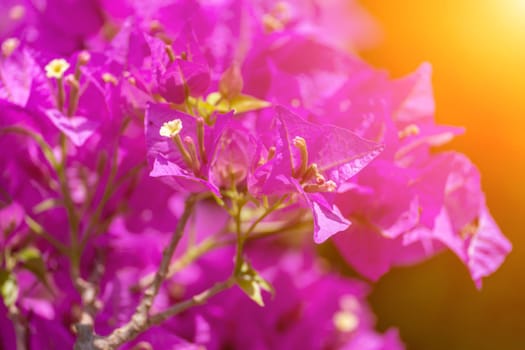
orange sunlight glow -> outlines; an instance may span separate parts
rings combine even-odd
[[[383,40],[378,47],[363,53],[364,57],[375,65],[390,70],[394,76],[401,76],[415,69],[421,61],[429,61],[433,67],[433,81],[437,110],[436,118],[441,124],[463,125],[466,129],[466,134],[455,139],[452,147],[467,154],[481,170],[483,186],[490,209],[504,232],[514,244],[514,251],[498,273],[487,283],[488,287],[480,294],[471,291],[471,286],[459,286],[454,261],[442,257],[440,261],[423,266],[417,275],[411,270],[392,277],[384,283],[384,288],[375,290],[379,320],[387,325],[395,324],[401,326],[402,333],[414,348],[437,350],[453,347],[460,349],[523,349],[523,332],[515,327],[521,322],[525,305],[522,294],[525,282],[521,277],[525,263],[525,238],[522,233],[525,226],[525,187],[522,182],[525,171],[525,12],[525,0],[398,0],[394,1],[362,0],[363,5],[378,21],[383,31]],[[421,325],[420,314],[432,314],[437,322]],[[434,285],[424,278],[429,275],[438,276],[441,272],[445,277]],[[400,306],[404,300],[410,300],[410,305],[415,311],[412,315]],[[417,305],[412,302],[425,293],[429,298]],[[441,342],[429,334],[440,336]]]

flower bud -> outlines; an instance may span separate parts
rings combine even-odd
[[[240,94],[243,88],[243,80],[241,71],[239,65],[234,62],[223,74],[219,83],[219,91],[224,98],[230,99]]]

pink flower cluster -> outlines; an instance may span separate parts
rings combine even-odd
[[[349,265],[366,278],[375,281],[394,267],[416,263],[449,248],[467,267],[476,285],[498,268],[512,248],[488,212],[476,167],[462,154],[438,149],[463,129],[435,124],[430,65],[424,64],[412,74],[396,81],[343,49],[366,44],[374,27],[357,4],[341,1],[139,0],[4,0],[0,5],[0,286],[0,348],[12,349],[27,341],[31,349],[72,348],[87,314],[97,335],[105,336],[134,319],[138,306],[153,285],[153,304],[147,306],[148,328],[119,343],[131,349],[403,349],[395,329],[382,334],[374,331],[374,318],[366,304],[366,284],[343,277],[315,252],[315,244],[331,239]],[[211,297],[201,291],[224,279],[238,286]],[[184,234],[167,258],[163,251],[180,225]],[[168,318],[161,315],[174,307],[185,308]],[[188,202],[196,205],[187,218]]]

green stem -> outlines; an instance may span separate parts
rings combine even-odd
[[[43,238],[62,254],[65,256],[69,256],[70,254],[68,250],[68,247],[54,237],[45,230],[40,224],[30,217],[31,216],[26,215],[24,220],[32,232],[38,236]]]
[[[44,156],[51,167],[56,170],[58,166],[58,162],[51,148],[48,143],[44,140],[42,136],[36,133],[18,126],[9,126],[0,129],[0,135],[10,133],[18,134],[21,135],[26,136],[34,140],[39,146]]]
[[[83,250],[89,239],[94,232],[93,231],[98,224],[103,211],[107,203],[126,181],[137,176],[146,165],[145,161],[141,162],[132,168],[119,178],[115,180],[118,170],[118,164],[119,146],[120,136],[116,141],[113,148],[113,156],[111,160],[111,167],[107,182],[101,199],[95,209],[95,211],[91,217],[87,226],[83,233],[82,240],[80,246]],[[132,119],[128,117],[123,120],[119,130],[119,135],[123,135]],[[97,189],[101,178],[102,171],[99,171],[99,178],[97,181]]]
[[[241,216],[243,205],[237,201],[234,200],[234,205],[237,209],[234,216],[236,236],[237,240],[236,250],[234,274],[237,275],[240,271],[242,266],[243,258],[242,258],[244,243],[244,236],[241,229]]]
[[[64,82],[62,77],[56,79],[57,81],[57,107],[59,111],[63,112],[63,109],[65,101],[65,95]]]
[[[187,300],[180,302],[165,310],[156,314],[152,315],[148,323],[152,325],[157,325],[163,322],[169,318],[174,316],[192,307],[206,303],[209,299],[217,294],[230,288],[235,285],[236,281],[235,277],[231,276],[227,280],[217,283],[211,287],[202,292],[198,294],[193,296]]]
[[[75,264],[79,264],[80,260],[80,253],[78,250],[79,246],[78,242],[79,238],[79,218],[78,218],[67,181],[66,171],[67,163],[67,140],[65,135],[61,132],[60,139],[60,144],[62,156],[60,162],[57,166],[56,170],[58,177],[62,196],[68,219],[70,232],[70,241],[72,253],[71,256],[72,260]],[[74,265],[75,269],[79,266]]]
[[[94,336],[92,328],[88,332],[92,340],[92,349],[115,349],[122,344],[133,339],[152,326],[160,324],[169,318],[177,315],[192,307],[204,304],[212,297],[236,285],[243,262],[242,256],[244,244],[247,239],[256,239],[283,232],[283,229],[290,227],[294,228],[301,227],[303,215],[298,216],[294,222],[279,226],[274,232],[267,232],[259,233],[255,231],[258,225],[272,212],[278,209],[285,202],[287,195],[280,198],[251,224],[245,233],[242,229],[242,211],[246,201],[243,195],[234,191],[230,197],[231,201],[231,208],[224,207],[230,214],[235,223],[235,239],[218,241],[217,237],[228,231],[226,229],[204,240],[197,245],[190,247],[185,254],[171,265],[169,263],[177,245],[181,238],[195,204],[198,199],[202,198],[202,195],[196,195],[187,199],[185,209],[170,242],[163,253],[163,258],[158,270],[153,278],[148,275],[139,282],[137,288],[147,287],[141,302],[131,320],[123,326],[115,330],[107,337]],[[150,309],[163,281],[177,271],[188,265],[206,253],[218,247],[233,243],[237,242],[235,262],[235,267],[227,280],[215,284],[206,290],[153,315],[149,315]],[[311,220],[305,222],[311,225]]]
[[[272,206],[268,207],[262,215],[253,222],[246,232],[245,235],[246,236],[250,235],[261,221],[262,221],[270,214],[274,211],[278,209],[279,207],[289,196],[288,194],[285,194],[276,201]]]
[[[91,236],[93,228],[96,226],[100,219],[101,214],[107,203],[112,196],[117,187],[113,182],[118,170],[117,164],[117,160],[118,154],[115,152],[112,160],[110,173],[100,201],[96,207],[94,212],[91,216],[88,224],[83,233],[82,242],[81,240],[80,246],[83,251],[88,241]],[[95,191],[97,188],[95,186]]]
[[[217,238],[224,234],[227,230],[221,230],[221,231],[195,245],[190,248],[181,256],[172,263],[169,267],[167,275],[167,278],[171,278],[176,273],[180,271],[207,253],[217,248],[234,243],[223,240],[218,242]],[[154,275],[153,273],[145,276],[135,285],[130,288],[136,291],[144,289],[151,285],[153,283]]]

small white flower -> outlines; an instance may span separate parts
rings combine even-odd
[[[179,118],[168,122],[165,122],[160,129],[159,134],[164,137],[171,138],[179,134],[182,129],[182,122]]]

